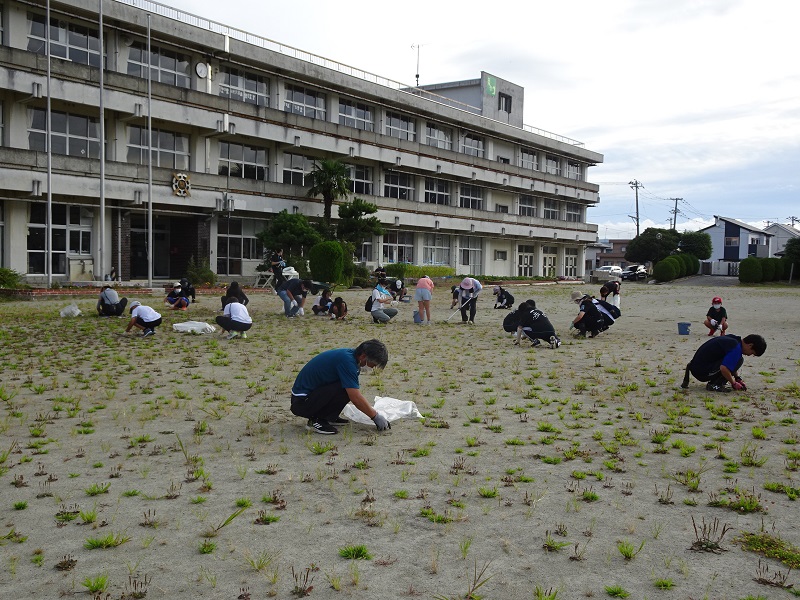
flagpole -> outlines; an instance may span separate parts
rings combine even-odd
[[[95,265],[94,273],[96,277],[99,268],[100,279],[105,280],[106,258],[105,248],[106,244],[106,208],[105,185],[105,130],[104,107],[104,59],[103,0],[98,0],[99,4],[99,44],[100,48],[99,103],[100,121],[99,125],[100,147],[100,195],[99,200],[100,204],[99,265]]]
[[[153,287],[153,235],[152,182],[152,157],[153,153],[152,124],[152,96],[151,81],[152,77],[151,60],[151,15],[147,14],[147,61],[148,77],[147,81],[148,99],[148,115],[147,119],[148,127],[148,196],[147,219],[147,243],[148,265],[148,287]]]
[[[46,115],[47,183],[46,227],[45,254],[46,260],[45,271],[47,278],[47,288],[52,287],[53,274],[52,225],[52,159],[51,136],[52,121],[51,116],[51,60],[50,37],[50,0],[47,0],[46,12]]]

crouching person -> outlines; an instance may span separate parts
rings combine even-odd
[[[345,348],[328,350],[313,357],[299,372],[292,388],[291,403],[291,412],[296,415],[308,419],[306,428],[320,434],[337,434],[336,424],[347,424],[347,420],[340,417],[340,413],[348,402],[352,402],[357,409],[372,419],[380,432],[391,427],[387,419],[375,410],[361,393],[359,387],[359,374],[362,367],[383,369],[388,361],[388,350],[382,342],[372,339],[361,343],[355,349]]]
[[[223,332],[228,334],[226,339],[233,339],[237,337],[247,338],[246,332],[252,328],[252,320],[245,305],[239,302],[238,298],[232,297],[223,310],[223,315],[215,317],[217,324],[222,328]]]
[[[690,374],[699,381],[706,382],[707,391],[724,392],[731,391],[725,385],[729,383],[734,390],[747,390],[745,383],[739,375],[739,370],[743,364],[745,356],[762,356],[766,349],[766,342],[762,336],[753,333],[743,338],[733,335],[728,335],[714,338],[702,344],[686,367],[682,388],[688,388]]]
[[[109,285],[105,285],[99,297],[96,307],[97,312],[101,316],[121,316],[124,312],[127,302],[127,298],[120,299],[118,293]]]
[[[542,341],[549,342],[551,350],[560,347],[561,342],[555,331],[553,326],[544,312],[536,308],[536,303],[532,299],[520,304],[518,309],[519,317],[517,333],[514,343],[519,345],[522,334],[532,341],[532,347],[540,346]]]
[[[143,337],[154,335],[156,327],[162,323],[162,316],[152,308],[148,306],[143,305],[138,301],[133,301],[130,305],[130,310],[131,318],[124,333],[130,332],[133,327],[140,329]]]

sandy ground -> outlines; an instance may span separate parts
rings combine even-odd
[[[187,319],[213,321],[219,300],[205,297],[187,313],[170,313],[154,338],[122,337],[126,319],[94,317],[94,300],[77,300],[85,316],[63,320],[57,313],[70,300],[0,303],[0,460],[0,536],[0,576],[2,598],[54,598],[86,591],[85,580],[108,575],[107,597],[192,598],[290,598],[307,574],[312,598],[464,597],[477,572],[488,579],[474,597],[501,599],[545,598],[551,588],[560,598],[607,597],[606,586],[620,586],[634,598],[724,599],[792,597],[790,592],[755,582],[760,559],[772,575],[788,569],[781,563],[741,549],[736,537],[762,529],[800,546],[798,507],[786,494],[764,490],[765,482],[797,488],[797,468],[800,368],[796,315],[800,288],[728,288],[722,291],[734,334],[763,333],[769,345],[763,358],[748,357],[742,372],[749,392],[711,395],[698,381],[681,391],[682,368],[706,336],[700,323],[716,290],[704,286],[624,284],[621,320],[598,339],[572,339],[567,330],[574,311],[567,285],[511,287],[518,301],[531,296],[549,315],[565,342],[560,349],[516,347],[499,326],[506,312],[492,310],[490,296],[481,298],[475,327],[450,321],[448,290],[435,290],[433,326],[413,325],[411,304],[403,304],[395,323],[375,327],[362,307],[368,291],[344,292],[353,319],[343,324],[309,316],[287,322],[276,297],[256,297],[249,308],[256,322],[246,341],[173,333],[169,324]],[[364,395],[415,400],[426,420],[395,422],[390,432],[378,434],[372,426],[346,425],[336,437],[313,434],[288,409],[290,384],[310,356],[330,348],[352,346],[374,336],[389,345],[390,361],[383,373],[361,376]],[[730,526],[719,554],[689,550],[696,538],[692,522]],[[752,493],[760,511],[746,512],[708,504],[716,500],[736,499],[737,493]],[[342,547],[364,545],[372,559],[348,560],[338,553]],[[109,535],[122,544],[105,550],[84,547]],[[628,561],[617,547],[622,541],[641,551]],[[679,337],[676,322],[693,321],[691,335]],[[700,474],[696,492],[687,485],[691,471]],[[656,589],[655,580],[671,581],[671,590]],[[86,490],[107,485],[107,491],[91,497]],[[662,445],[650,441],[659,433],[669,436]]]

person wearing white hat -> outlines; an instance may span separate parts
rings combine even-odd
[[[133,301],[130,305],[130,310],[131,318],[124,333],[129,333],[134,326],[142,331],[142,336],[146,337],[154,335],[156,327],[162,323],[162,316],[150,307],[143,305],[138,301]]]
[[[180,281],[173,284],[173,289],[164,299],[165,304],[174,310],[187,310],[191,300],[184,294]]]
[[[514,296],[500,286],[498,285],[493,287],[493,295],[497,296],[494,307],[494,309],[513,309],[514,305]]]
[[[475,319],[478,295],[482,288],[482,286],[478,280],[470,277],[465,277],[460,284],[459,288],[460,309],[463,323],[474,324]],[[467,309],[469,309],[469,317],[467,314]]]

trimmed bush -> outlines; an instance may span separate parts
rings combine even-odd
[[[689,254],[682,253],[675,255],[682,262],[683,266],[683,276],[694,275],[697,271],[693,272],[692,269],[693,263],[692,258]]]
[[[451,277],[455,275],[455,269],[448,266],[415,265],[404,263],[393,263],[386,266],[387,276],[403,279],[407,278],[419,278],[426,275],[432,278],[443,277]]]
[[[195,286],[214,286],[217,281],[217,275],[210,267],[210,262],[208,258],[204,258],[197,262],[192,254],[188,262],[186,278]]]
[[[772,263],[774,268],[774,272],[773,281],[779,281],[783,279],[783,271],[784,265],[780,258],[773,257],[768,259]]]
[[[309,252],[309,263],[311,275],[313,279],[329,283],[338,283],[343,281],[344,261],[344,251],[340,243],[336,241],[327,241],[314,245]]]
[[[758,283],[762,281],[763,274],[762,269],[762,263],[760,259],[753,257],[748,257],[740,262],[739,269],[739,281],[743,283]]]
[[[695,275],[699,273],[700,271],[701,262],[700,259],[695,256],[690,254],[691,255],[689,255],[692,261],[692,266],[691,273]]]
[[[770,258],[760,258],[762,273],[762,282],[770,282],[774,280],[775,270],[774,264]]]
[[[682,260],[681,260],[675,256],[670,256],[663,260],[671,261],[673,263],[675,271],[675,275],[672,279],[682,277],[686,274],[686,269],[685,265]]]
[[[671,281],[676,278],[677,269],[674,260],[664,259],[666,260],[659,261],[653,268],[653,277],[657,280],[663,282]]]

